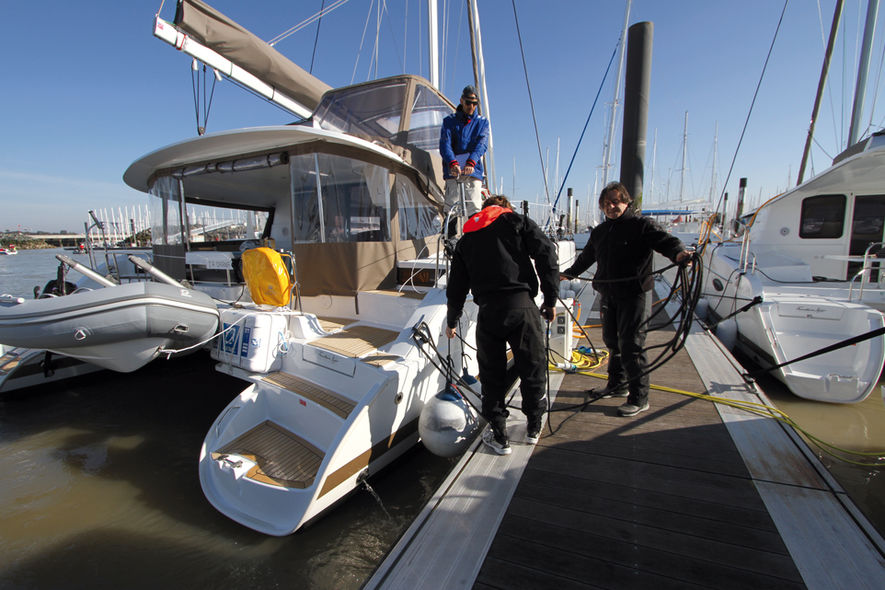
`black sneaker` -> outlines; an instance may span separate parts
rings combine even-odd
[[[529,444],[535,444],[539,441],[542,428],[544,423],[545,413],[540,414],[542,415],[527,419],[526,442]]]
[[[618,398],[625,397],[629,397],[629,391],[626,389],[615,389],[617,390],[610,391],[602,396],[602,399]]]
[[[482,439],[483,443],[490,448],[496,453],[500,455],[506,455],[511,453],[512,451],[506,434],[502,435],[496,434],[490,426],[488,429],[483,432]]]

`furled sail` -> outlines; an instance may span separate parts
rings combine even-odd
[[[201,43],[261,80],[310,109],[316,108],[323,94],[331,87],[293,63],[265,42],[232,20],[200,0],[179,0],[174,21],[174,25]]]

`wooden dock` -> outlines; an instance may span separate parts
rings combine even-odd
[[[713,588],[880,588],[885,578],[885,543],[797,435],[779,423],[737,409],[675,393],[652,390],[650,410],[628,419],[616,415],[623,398],[599,400],[582,411],[556,411],[583,401],[585,389],[604,386],[603,380],[579,374],[553,373],[550,382],[555,401],[549,424],[536,448],[523,443],[524,419],[519,411],[513,412],[508,426],[514,453],[497,457],[477,441],[367,583],[365,588]],[[766,402],[742,382],[735,360],[709,335],[695,327],[682,352],[652,375],[652,384],[731,399]],[[649,344],[668,338],[668,333],[652,332]]]

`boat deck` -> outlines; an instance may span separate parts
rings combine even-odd
[[[498,457],[476,442],[365,587],[370,588],[709,588],[775,587],[780,588],[879,588],[885,569],[884,542],[792,430],[741,410],[666,391],[652,390],[650,410],[630,419],[616,415],[623,398],[599,400],[582,412],[555,411],[536,448],[522,443],[524,419],[518,410],[511,415],[512,455]],[[733,360],[710,336],[695,328],[682,352],[651,376],[654,385],[742,400],[763,401],[743,385]],[[556,392],[554,411],[583,402],[585,389],[604,386],[603,380],[579,374],[551,374],[551,392]],[[666,333],[652,332],[649,344],[670,337]]]

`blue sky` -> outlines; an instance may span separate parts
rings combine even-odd
[[[152,36],[154,13],[172,21],[175,2],[158,0],[99,1],[76,3],[59,0],[38,5],[22,2],[6,3],[4,33],[0,38],[4,61],[4,91],[0,97],[0,179],[1,229],[82,230],[88,210],[145,204],[147,197],[123,185],[122,174],[130,163],[149,151],[196,134],[189,58]],[[784,3],[780,0],[633,0],[629,23],[652,21],[654,38],[645,185],[646,203],[683,198],[705,198],[710,194],[714,168],[714,139],[718,125],[715,195],[721,193]],[[508,196],[534,201],[546,201],[541,160],[547,165],[551,196],[557,176],[562,179],[620,33],[627,3],[613,0],[516,0],[516,7],[539,131],[542,157],[538,152],[511,0],[479,0],[495,152],[496,180]],[[835,0],[791,0],[726,190],[736,197],[738,177],[748,176],[748,200],[767,198],[795,183]],[[314,57],[315,24],[278,43],[277,49],[307,70],[314,59],[313,74],[335,87],[376,77],[370,69],[376,10],[373,0],[352,0],[323,19]],[[817,126],[813,168],[821,172],[846,141],[866,1],[847,0],[826,98]],[[424,0],[389,0],[382,21],[377,76],[406,72],[428,75]],[[264,39],[273,38],[319,11],[322,1],[210,0],[210,4]],[[438,0],[444,32],[442,90],[454,101],[473,78],[464,1]],[[217,85],[207,130],[291,122],[295,118],[224,80]],[[601,178],[602,147],[613,90],[614,65],[591,119],[568,181],[584,208]],[[878,129],[885,119],[885,104],[876,91],[883,52],[883,33],[879,28],[873,54],[864,122]],[[687,111],[687,167],[682,181],[683,126]],[[620,143],[616,139],[613,178],[617,178]],[[360,53],[360,42],[368,17],[370,22]]]

